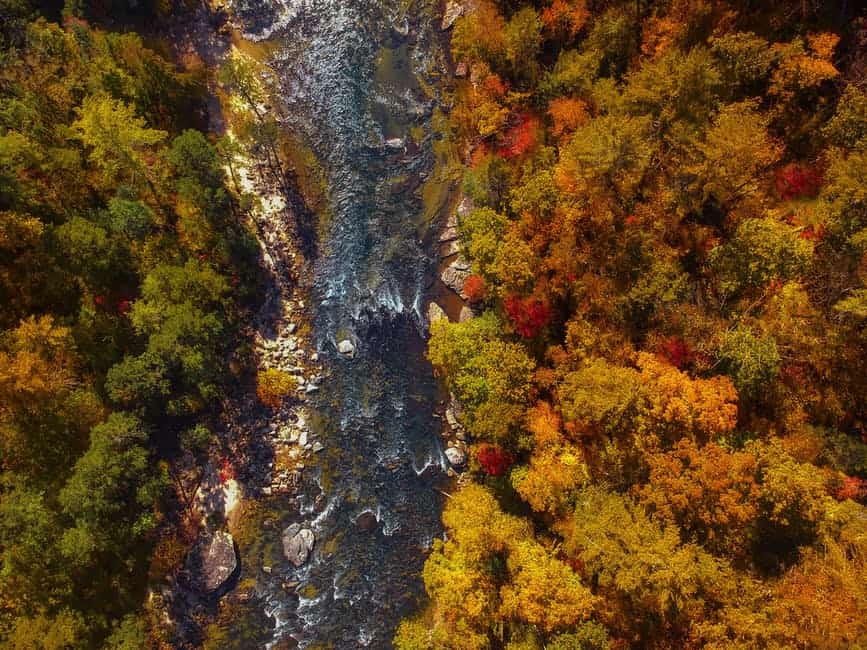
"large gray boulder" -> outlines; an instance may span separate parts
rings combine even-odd
[[[227,531],[215,531],[214,533],[202,539],[193,551],[193,569],[198,587],[201,591],[210,594],[220,591],[235,573],[238,567],[238,561],[233,538]]]
[[[307,560],[315,544],[315,536],[312,530],[306,528],[302,528],[301,525],[296,523],[291,525],[284,530],[282,538],[284,556],[297,567],[302,566]]]

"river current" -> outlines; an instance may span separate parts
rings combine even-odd
[[[248,39],[266,40],[273,48],[268,65],[274,73],[281,126],[298,135],[314,150],[328,180],[329,218],[321,224],[314,269],[313,339],[329,379],[310,404],[324,450],[306,471],[300,511],[293,520],[313,529],[317,542],[310,560],[297,570],[288,564],[256,579],[263,604],[274,623],[272,648],[294,638],[303,647],[320,643],[332,648],[388,648],[398,620],[415,607],[422,592],[420,573],[426,551],[439,533],[444,462],[434,415],[438,390],[424,352],[424,302],[436,260],[426,248],[421,185],[433,169],[431,116],[437,101],[434,79],[443,69],[440,35],[431,5],[403,0],[254,0],[234,6]],[[355,357],[339,354],[337,344],[347,338],[355,345]],[[294,594],[286,593],[286,580],[300,585]]]

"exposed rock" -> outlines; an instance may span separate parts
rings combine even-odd
[[[457,216],[462,218],[467,216],[475,207],[471,199],[467,196],[463,196],[457,207],[456,212]]]
[[[192,562],[192,568],[198,575],[196,580],[199,587],[203,592],[211,594],[220,590],[234,574],[238,567],[238,560],[232,536],[224,531],[215,531],[214,533],[201,541],[193,551]]]
[[[472,309],[467,305],[463,305],[460,312],[459,317],[459,322],[463,323],[464,322],[473,318],[475,315]]]
[[[439,239],[441,243],[449,242],[457,240],[459,236],[458,229],[457,214],[451,213],[446,223],[445,227],[441,233]]]
[[[458,418],[456,411],[453,406],[450,405],[445,412],[446,419],[448,424],[451,429],[456,430],[462,428],[462,426]]]
[[[466,453],[456,447],[448,447],[445,451],[446,458],[453,467],[459,467],[465,465],[467,458]]]
[[[447,258],[460,252],[461,248],[459,241],[455,240],[455,241],[446,242],[440,246],[440,255],[441,259]]]
[[[283,533],[282,540],[284,555],[294,566],[299,567],[303,565],[307,560],[315,542],[315,536],[312,530],[303,528],[297,523],[289,526]]]
[[[356,348],[352,341],[348,339],[344,339],[338,343],[338,352],[346,356],[354,357]]]
[[[462,3],[456,0],[448,0],[446,4],[441,27],[442,30],[447,30],[451,28],[455,21],[463,14],[464,10]]]
[[[462,78],[466,77],[468,73],[468,65],[466,61],[462,61],[456,65],[454,73],[455,77]]]
[[[467,277],[470,275],[469,266],[463,259],[459,258],[454,261],[442,272],[441,277],[444,284],[457,293],[463,295],[463,287]]]
[[[428,310],[427,314],[429,323],[431,323],[447,318],[445,311],[435,302],[431,301],[428,306]]]
[[[391,149],[400,149],[404,148],[405,144],[404,140],[401,138],[392,138],[386,140],[385,143],[386,146]]]
[[[314,453],[318,453],[324,450],[324,445],[321,443],[317,441],[318,442],[314,442],[312,446],[312,450]]]

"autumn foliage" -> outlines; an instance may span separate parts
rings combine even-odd
[[[794,163],[790,163],[777,171],[775,177],[775,181],[777,192],[782,200],[789,200],[807,197],[814,198],[819,192],[822,182],[822,175],[816,168]]]
[[[477,459],[483,471],[490,476],[502,476],[514,462],[514,456],[510,453],[497,445],[483,444],[479,446],[476,452]]]
[[[474,301],[484,287],[485,314],[464,323],[435,326],[428,355],[454,395],[468,408],[474,461],[443,515],[448,541],[435,546],[425,567],[428,602],[423,615],[402,624],[395,641],[398,650],[443,649],[828,648],[857,647],[867,635],[867,507],[867,425],[864,328],[867,317],[867,96],[862,85],[865,39],[850,3],[818,3],[588,2],[580,0],[498,3],[480,0],[478,10],[458,19],[451,45],[471,73],[455,81],[455,104],[447,127],[466,154],[462,197],[472,206],[460,219],[460,236],[474,271],[463,289]]]
[[[533,297],[521,297],[513,294],[505,299],[504,306],[511,322],[519,334],[526,338],[531,338],[537,335],[540,331],[548,323],[551,316],[551,310],[545,302]]]
[[[487,296],[487,287],[484,278],[476,274],[472,274],[465,279],[463,287],[463,294],[467,296],[467,300],[472,303],[479,303],[485,300]]]

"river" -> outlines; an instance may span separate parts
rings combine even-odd
[[[431,367],[424,357],[424,307],[436,260],[428,246],[421,187],[433,168],[431,115],[436,103],[435,76],[443,70],[440,33],[433,9],[403,0],[295,0],[252,2],[234,7],[248,39],[268,41],[282,126],[308,143],[323,167],[328,186],[329,218],[320,224],[312,294],[313,340],[328,380],[309,404],[324,451],[306,468],[299,511],[282,513],[280,527],[296,521],[313,529],[317,542],[310,560],[297,570],[286,562],[256,576],[256,589],[273,625],[269,646],[326,644],[334,648],[389,648],[396,623],[416,606],[422,591],[420,573],[426,551],[439,533],[444,462],[434,415],[438,393]],[[338,354],[337,343],[349,338],[356,349],[354,357]],[[286,592],[287,581],[298,588]]]

